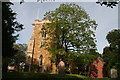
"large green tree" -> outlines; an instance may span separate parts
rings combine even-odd
[[[2,5],[2,50],[3,64],[3,66],[6,61],[6,57],[10,58],[11,57],[15,54],[13,46],[15,42],[16,41],[18,36],[19,36],[17,33],[17,32],[22,30],[23,29],[23,25],[17,22],[16,20],[16,16],[17,14],[12,10],[10,6],[14,4],[10,2],[3,2]],[[4,66],[3,72],[5,68],[6,71],[5,67]],[[15,34],[16,32],[16,36]]]
[[[17,31],[21,31],[23,29],[23,25],[17,22],[16,20],[16,16],[17,14],[9,7],[14,4],[10,3],[11,2],[3,2],[2,5],[2,54],[3,52],[2,56],[4,57],[8,56],[12,56],[14,51],[13,49],[13,45],[17,39],[18,35],[19,34],[15,35],[15,34]]]
[[[104,48],[103,55],[104,60],[106,63],[106,67],[109,69],[114,68],[118,69],[118,72],[120,72],[120,67],[119,69],[120,63],[120,29],[115,29],[111,31],[107,34],[106,38],[110,45],[110,46]]]
[[[12,47],[15,49],[15,53],[17,53],[12,57],[12,61],[17,68],[18,72],[19,70],[20,63],[25,63],[26,57],[26,56],[25,52],[26,54],[27,44],[16,44]]]
[[[46,48],[51,52],[52,56],[51,60],[56,62],[57,64],[59,58],[63,58],[63,59],[67,65],[68,61],[69,62],[68,58],[72,53],[73,58],[71,57],[73,59],[81,54],[91,53],[90,52],[90,50],[96,51],[95,37],[95,33],[94,32],[96,29],[97,25],[95,21],[90,19],[90,17],[86,12],[84,9],[77,5],[73,3],[68,3],[64,4],[61,4],[59,8],[57,8],[53,11],[50,11],[45,14],[45,16],[46,18],[51,20],[51,23],[48,23],[47,26],[48,27],[44,26],[43,25],[41,33],[46,33],[46,34],[51,37],[46,37],[44,41],[49,40],[49,48]]]

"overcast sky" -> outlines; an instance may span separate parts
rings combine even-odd
[[[105,6],[101,6],[97,4],[94,2],[76,2],[76,4],[77,4],[83,8],[84,8],[86,12],[90,15],[90,18],[95,20],[97,22],[98,26],[96,32],[97,46],[98,52],[102,53],[105,46],[109,46],[109,45],[106,39],[106,36],[108,32],[114,29],[118,29],[118,6],[113,8],[109,8]],[[17,17],[17,21],[24,25],[24,27],[25,29],[20,32],[19,31],[20,35],[19,38],[16,43],[25,43],[27,44],[32,34],[33,27],[32,24],[33,23],[35,19],[39,18],[39,20],[43,19],[45,12],[51,11],[54,10],[59,7],[59,5],[63,2],[47,2],[43,3],[37,2],[26,2],[20,5],[19,3],[15,2],[13,6],[11,6],[14,11],[19,15],[15,16]],[[38,14],[39,12],[39,16]]]

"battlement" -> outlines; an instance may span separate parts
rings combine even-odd
[[[38,25],[42,25],[46,23],[51,23],[51,21],[47,19],[44,19],[40,21],[40,20],[37,19],[33,21],[35,22],[32,24],[33,26]]]

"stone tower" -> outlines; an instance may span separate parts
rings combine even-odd
[[[46,72],[47,71],[48,72],[53,71],[51,72],[55,73],[55,71],[51,70],[53,66],[54,67],[56,66],[52,64],[51,63],[51,62],[49,58],[50,57],[51,57],[50,53],[43,47],[41,49],[41,44],[42,46],[44,42],[45,44],[44,38],[48,37],[48,35],[40,33],[41,29],[41,28],[44,24],[45,27],[45,23],[50,23],[51,22],[50,19],[46,18],[42,19],[41,21],[37,20],[36,19],[32,25],[34,26],[34,28],[33,33],[31,38],[28,42],[28,47],[26,57],[26,64],[30,64],[29,65],[31,64],[31,60],[34,60],[33,61],[33,64],[38,64],[41,68],[42,66],[42,72]],[[32,59],[32,53],[33,55],[33,59]]]

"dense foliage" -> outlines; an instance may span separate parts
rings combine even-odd
[[[114,68],[118,70],[119,73],[120,71],[120,67],[119,69],[120,63],[120,29],[115,29],[111,31],[107,34],[106,38],[110,45],[109,46],[104,48],[103,56],[104,60],[106,63],[107,64],[105,64],[108,69]]]
[[[25,52],[26,54],[27,44],[16,44],[12,47],[14,48],[16,54],[12,57],[12,63],[15,65],[17,70],[19,71],[19,67],[20,65],[24,65],[26,61],[26,56]]]
[[[50,20],[51,20],[51,23],[47,24],[47,26],[42,26],[42,30],[41,33],[45,33],[50,37],[47,37],[44,39],[45,41],[47,45],[44,46],[48,46],[47,48],[50,52],[52,55],[51,60],[57,64],[58,63],[60,58],[62,58],[66,64],[72,64],[70,63],[74,62],[74,64],[79,64],[78,60],[79,61],[83,59],[82,58],[80,59],[81,54],[87,55],[92,52],[92,54],[88,56],[90,57],[95,56],[97,52],[96,51],[95,36],[95,32],[97,25],[95,21],[90,19],[90,17],[86,12],[84,9],[77,5],[73,3],[67,3],[65,4],[61,4],[59,8],[57,8],[53,11],[46,12],[45,17]],[[89,62],[91,60],[90,58]],[[50,40],[48,41],[45,40]]]
[[[13,45],[17,39],[17,37],[20,35],[17,34],[16,36],[15,33],[22,30],[23,29],[23,25],[17,22],[16,19],[16,13],[14,13],[14,11],[9,7],[14,4],[10,3],[11,2],[3,2],[2,5],[2,54],[3,52],[2,56],[5,57],[9,57],[13,55],[14,54],[14,50]]]
[[[19,36],[16,32],[21,31],[23,29],[23,25],[17,22],[16,19],[16,13],[12,10],[10,6],[14,4],[10,2],[3,2],[2,5],[2,55],[3,59],[2,57],[3,61],[2,59],[3,67],[4,67],[3,70],[4,71],[8,70],[6,69],[7,67],[8,62],[9,64],[10,58],[11,57],[15,54],[15,51],[13,47],[14,44],[17,39],[18,35]]]

